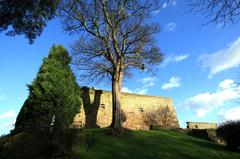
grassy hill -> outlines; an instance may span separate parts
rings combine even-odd
[[[157,159],[240,159],[240,153],[232,152],[227,151],[224,146],[216,144],[212,142],[188,136],[182,133],[177,132],[155,131],[134,131],[130,132],[123,136],[117,137],[108,136],[101,130],[85,130],[77,135],[76,142],[73,147],[74,159],[82,158],[91,159]]]
[[[106,135],[106,129],[91,129],[87,130],[79,130],[74,138],[74,142],[71,149],[72,153],[71,154],[72,157],[67,157],[73,159],[240,159],[240,153],[227,151],[224,146],[216,144],[212,142],[188,136],[182,133],[177,132],[155,131],[132,131],[128,132],[124,135],[117,137],[110,136]],[[4,150],[3,154],[0,147],[0,153],[1,159],[29,158],[33,159],[38,158],[44,158],[44,154],[38,151],[40,142],[32,139],[28,139],[27,135],[22,134],[15,137],[11,139],[12,143],[8,143],[8,150]],[[40,147],[45,147],[42,144]],[[36,148],[33,147],[37,144]],[[36,143],[31,143],[33,141]]]

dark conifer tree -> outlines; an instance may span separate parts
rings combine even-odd
[[[38,72],[37,76],[30,86],[28,84],[29,90],[29,97],[25,102],[17,118],[15,126],[15,132],[23,131],[28,129],[49,131],[52,130],[61,130],[69,127],[73,121],[74,116],[80,109],[80,104],[81,100],[80,95],[80,88],[76,82],[75,77],[71,70],[69,65],[71,61],[67,51],[64,47],[60,45],[61,46],[53,46],[47,58],[44,58],[43,63]]]
[[[42,32],[44,27],[46,26],[47,22],[55,17],[58,6],[59,0],[0,0],[0,32],[5,31],[7,31],[6,34],[11,36],[24,34],[31,44]]]

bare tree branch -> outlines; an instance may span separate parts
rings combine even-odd
[[[146,21],[151,16],[151,11],[155,10],[158,5],[158,0],[63,0],[60,9],[60,14],[63,20],[63,23],[67,32],[80,34],[80,38],[72,46],[72,54],[73,64],[77,70],[81,72],[81,77],[90,81],[98,81],[104,79],[110,79],[112,83],[113,122],[112,122],[111,127],[117,128],[121,127],[121,105],[120,96],[122,84],[124,77],[129,74],[130,70],[135,68],[143,70],[149,70],[162,61],[162,54],[159,48],[155,45],[154,37],[160,30],[157,24],[148,25]],[[85,34],[89,35],[88,37],[84,36]]]
[[[84,66],[82,69],[89,67],[94,69],[93,64],[95,64],[96,69],[102,73],[102,69],[98,66],[103,66],[103,62],[100,65],[99,61],[103,61],[108,64],[104,68],[106,74],[110,73],[114,74],[113,69],[119,72],[123,72],[128,67],[142,69],[143,63],[146,69],[155,63],[161,62],[162,58],[161,52],[157,49],[152,49],[158,47],[154,45],[153,36],[159,32],[159,27],[157,24],[147,25],[145,21],[150,15],[151,11],[156,9],[157,2],[148,0],[143,1],[135,0],[107,0],[94,0],[90,1],[82,0],[71,0],[69,1],[63,1],[60,11],[60,14],[63,18],[63,23],[67,32],[72,33],[88,33],[93,36],[81,38],[73,46],[72,52],[75,59],[78,54],[78,58],[82,60],[76,65],[81,66],[81,62]],[[87,63],[91,63],[91,67],[87,65]]]
[[[206,21],[205,24],[213,23],[218,24],[219,24],[223,27],[228,24],[233,24],[239,22],[240,18],[240,0],[189,0],[189,5],[192,11],[194,11],[202,13],[205,17]]]

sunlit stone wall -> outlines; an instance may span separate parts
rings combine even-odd
[[[157,126],[171,128],[179,128],[178,120],[176,114],[175,108],[174,108],[172,99],[163,97],[141,95],[137,94],[123,93],[121,95],[122,113],[122,117],[123,127],[130,129],[137,130],[139,129],[144,130],[149,130],[153,126]],[[83,104],[81,107],[80,112],[75,117],[74,121],[73,126],[80,128],[85,127],[89,128],[100,127],[106,127],[111,124],[112,116],[112,97],[111,92],[107,91],[89,89],[85,87],[83,90],[83,94],[82,98],[83,100]]]
[[[216,129],[217,128],[217,124],[215,123],[201,122],[187,122],[187,128],[190,129]]]

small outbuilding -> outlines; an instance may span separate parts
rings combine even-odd
[[[202,122],[186,122],[187,124],[187,128],[190,129],[200,129],[198,130],[207,129],[217,129],[217,124],[216,123]]]

